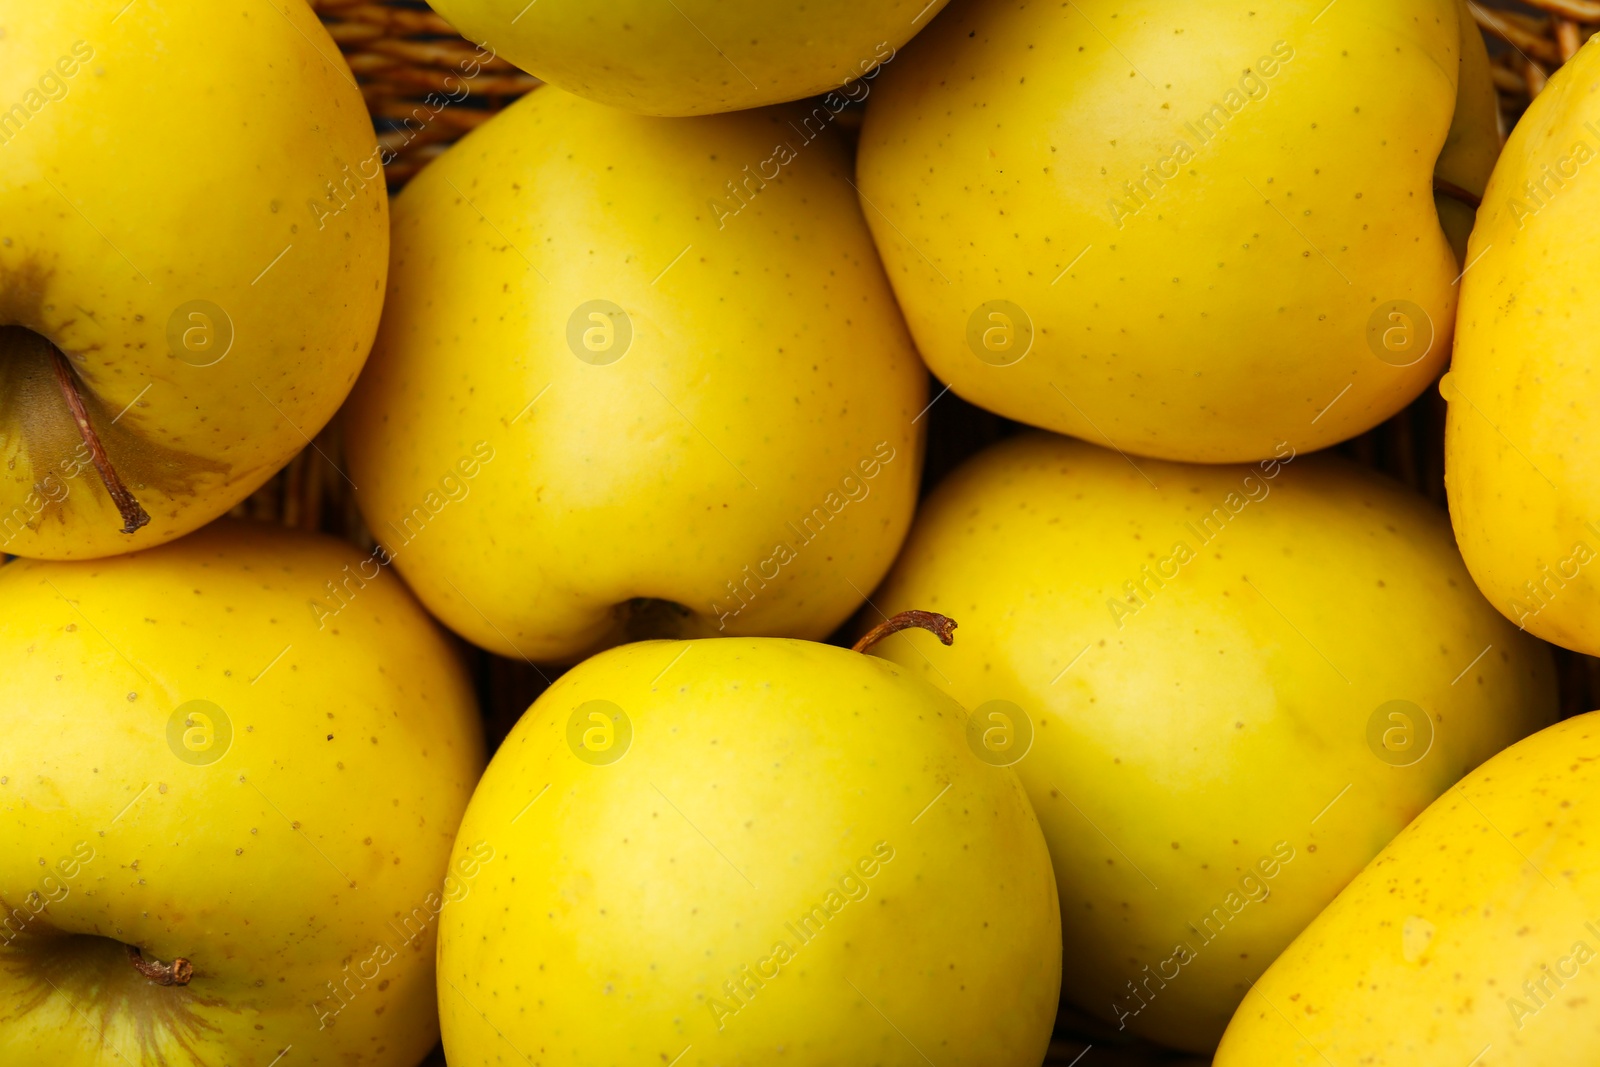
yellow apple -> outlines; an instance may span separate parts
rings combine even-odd
[[[0,569],[0,903],[0,1063],[84,1067],[134,1063],[414,1067],[436,1040],[434,944],[441,913],[469,895],[494,858],[492,844],[464,838],[453,853],[456,829],[483,761],[482,738],[469,682],[446,638],[392,575],[351,582],[356,553],[325,537],[224,521],[170,545],[102,561],[14,561]],[[349,589],[348,601],[331,618],[311,608],[330,581]]]
[[[1461,7],[1459,22],[1461,41],[1461,69],[1454,119],[1435,167],[1435,204],[1455,257],[1462,264],[1470,263],[1469,237],[1477,216],[1474,202],[1482,196],[1504,142],[1504,124],[1485,40],[1464,0],[1459,0]]]
[[[0,0],[0,416],[0,553],[42,558],[92,558],[154,546],[198,528],[236,505],[306,445],[342,403],[363,364],[378,322],[387,262],[388,204],[370,119],[344,59],[304,0],[234,5]]]
[[[551,84],[609,106],[643,114],[681,116],[730,111],[795,100],[839,89],[854,97],[867,92],[864,81],[940,11],[947,0],[773,0],[758,4],[728,3],[715,0],[610,0],[602,4],[579,0],[432,0],[431,5],[464,35]]]
[[[1055,863],[1063,916],[1065,998],[1123,1030],[1193,1052],[1209,1054],[1251,982],[1387,841],[1468,769],[1556,717],[1554,673],[1548,650],[1507,623],[1478,594],[1453,547],[1446,516],[1392,482],[1340,459],[1293,453],[1248,466],[1195,466],[1127,458],[1068,439],[1033,432],[993,447],[961,467],[926,502],[896,568],[873,602],[888,613],[913,605],[960,619],[960,639],[945,650],[914,634],[889,637],[883,653],[980,713],[999,707],[1031,745],[1017,766],[1040,818]]]
[[[772,635],[821,639],[843,622],[885,573],[909,524],[920,475],[927,378],[900,317],[849,184],[846,149],[827,131],[807,141],[787,108],[674,121],[634,116],[542,88],[489,121],[421,173],[397,199],[388,305],[373,355],[346,412],[351,469],[363,515],[420,599],[456,632],[501,655],[565,661],[636,636]]]
[[[862,201],[912,333],[935,375],[973,403],[1018,420],[1136,453],[1203,462],[1259,460],[1283,441],[1304,452],[1354,436],[1400,410],[1437,376],[1447,356],[1460,271],[1434,200],[1436,173],[1468,201],[1481,191],[1499,141],[1481,40],[1465,51],[1460,0],[1253,0],[1195,6],[1138,0],[1079,0],[1069,4],[965,3],[945,14],[881,75],[867,107],[857,167]]]
[[[1449,403],[1446,431],[1446,479],[1456,534],[1469,569],[1492,603],[1520,626],[1547,640],[1593,655],[1600,650],[1600,487],[1600,471],[1590,413],[1600,396],[1592,371],[1600,348],[1600,307],[1592,297],[1600,278],[1594,250],[1600,235],[1600,46],[1592,42],[1554,76],[1517,125],[1488,189],[1470,249],[1454,361],[1440,388]]]
[[[803,1067],[842,1064],[1038,1067],[1050,1038],[1060,981],[1059,920],[1049,855],[1016,773],[981,758],[967,742],[967,712],[894,664],[849,650],[781,638],[634,643],[600,654],[566,673],[529,709],[494,758],[470,803],[459,841],[487,841],[496,851],[467,898],[444,915],[440,932],[439,1001],[446,1053],[453,1067],[539,1061],[574,1066],[626,1063],[745,1067],[781,1062]]]
[[[1600,712],[1560,722],[1498,755],[1443,795],[1390,844],[1276,960],[1242,1004],[1217,1052],[1216,1067],[1323,1067],[1328,1063],[1386,1067],[1556,1067],[1600,1061],[1600,1021],[1591,1009],[1600,970],[1600,856],[1593,847],[1600,824]]]

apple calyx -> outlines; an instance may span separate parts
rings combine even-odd
[[[122,481],[107,455],[100,439],[90,422],[87,409],[77,386],[72,370],[65,357],[53,343],[49,348],[55,376],[80,434],[89,451],[91,459],[108,493],[120,512],[124,522],[122,533],[132,534],[150,522],[150,516]]]
[[[957,627],[955,620],[938,613],[916,609],[912,609],[895,614],[871,629],[852,646],[852,651],[865,654],[881,640],[899,631],[914,628],[922,628],[934,634],[943,645],[950,646],[953,642],[953,632]]]
[[[1462,187],[1439,177],[1435,176],[1434,181],[1434,190],[1436,194],[1443,195],[1460,202],[1475,210],[1481,208],[1481,197]]]
[[[126,948],[129,959],[133,966],[140,974],[162,986],[181,986],[189,984],[193,976],[194,966],[187,958],[177,957],[169,964],[156,960],[145,960],[139,947],[127,944]]]

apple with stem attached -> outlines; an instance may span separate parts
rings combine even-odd
[[[0,0],[0,438],[0,552],[38,558],[91,558],[154,546],[193,530],[237,504],[308,443],[342,402],[364,362],[380,313],[388,243],[386,190],[369,116],[341,53],[303,0],[215,9],[205,5],[103,4],[74,0],[42,5]]]
[[[446,1052],[455,1067],[517,1063],[729,1065],[749,1064],[1037,1067],[1055,1020],[1061,965],[1056,886],[1038,822],[1015,772],[975,739],[969,712],[903,667],[863,653],[885,634],[915,625],[951,641],[952,619],[912,610],[886,622],[851,650],[787,639],[748,638],[631,644],[593,657],[559,678],[519,721],[473,794],[458,843],[487,841],[498,857],[440,926],[439,999]]]
[[[1264,968],[1388,840],[1468,769],[1557,717],[1556,678],[1548,649],[1500,618],[1471,584],[1442,513],[1402,487],[1335,456],[1294,453],[1244,467],[1137,460],[1058,436],[1033,431],[992,446],[955,471],[926,502],[895,570],[873,600],[887,612],[914,605],[960,615],[967,640],[938,648],[913,631],[887,639],[882,653],[977,711],[999,707],[1036,741],[1017,765],[1052,850],[1062,901],[1065,999],[1119,1030],[1201,1055],[1214,1049],[1230,1016]]]

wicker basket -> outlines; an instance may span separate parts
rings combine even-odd
[[[539,84],[538,80],[466,41],[419,0],[313,0],[312,4],[347,57],[373,116],[379,143],[393,155],[385,174],[392,192],[460,137]],[[1489,42],[1495,83],[1508,130],[1545,85],[1551,73],[1600,29],[1600,0],[1499,0],[1488,6],[1469,0],[1468,6]],[[330,464],[342,461],[338,419],[307,449],[233,514],[334,534],[368,549],[373,544],[342,478]],[[1338,447],[1338,451],[1385,472],[1444,506],[1443,453],[1444,402],[1431,388],[1410,407],[1381,426]],[[969,455],[1016,430],[1017,425],[951,397],[931,410],[924,492]],[[529,666],[462,645],[474,668],[491,747],[497,744],[547,683]],[[1571,715],[1600,706],[1600,660],[1557,649],[1563,714]],[[1062,1036],[1052,1044],[1048,1064],[1067,1065],[1084,1054],[1087,1040],[1100,1050],[1092,1064],[1109,1067],[1104,1050],[1121,1042],[1088,1020],[1064,1020],[1060,1029],[1089,1035],[1082,1039]],[[1147,1060],[1126,1049],[1131,1061],[1159,1063],[1159,1053]],[[443,1054],[436,1051],[426,1067],[443,1067]]]

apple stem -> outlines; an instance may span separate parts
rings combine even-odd
[[[124,522],[122,533],[132,534],[150,522],[150,516],[122,481],[108,457],[98,435],[91,424],[86,407],[66,358],[56,346],[49,346],[56,379],[95,467],[108,493],[120,512]]]
[[[180,957],[174,959],[170,965],[156,960],[147,961],[143,957],[140,949],[133,945],[126,945],[127,954],[134,968],[143,976],[163,986],[188,985],[193,976],[193,965],[188,959]]]
[[[914,609],[898,613],[874,627],[852,646],[852,651],[866,654],[881,640],[900,631],[913,628],[922,628],[934,634],[943,645],[950,646],[953,641],[953,632],[958,624],[952,618],[933,612]]]
[[[1434,180],[1434,191],[1456,200],[1476,210],[1481,207],[1481,197],[1462,187],[1436,176]]]

